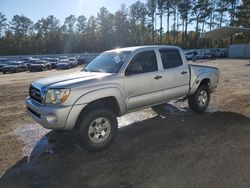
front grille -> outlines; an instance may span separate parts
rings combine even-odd
[[[40,90],[36,88],[32,85],[30,85],[29,92],[30,98],[42,104],[42,101],[41,94]]]

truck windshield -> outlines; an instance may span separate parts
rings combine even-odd
[[[118,52],[105,52],[100,55],[93,60],[83,69],[84,71],[93,72],[98,72],[113,73],[117,73],[126,59],[127,57],[131,52],[132,51],[122,51]]]

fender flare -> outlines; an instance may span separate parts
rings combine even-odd
[[[212,73],[203,73],[197,76],[197,77],[193,82],[192,84],[191,82],[191,86],[189,94],[190,95],[194,94],[200,85],[200,83],[203,81],[201,80],[208,79],[211,81],[210,77],[211,78],[210,74]]]
[[[124,97],[123,97],[122,93],[119,88],[110,86],[112,87],[99,88],[88,92],[79,97],[74,104],[75,105],[85,105],[96,100],[108,97],[113,97],[116,99],[119,109],[121,113],[121,114],[125,114],[126,110],[126,106]]]

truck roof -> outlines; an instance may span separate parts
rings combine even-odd
[[[172,48],[179,49],[181,48],[179,46],[169,45],[148,45],[146,46],[134,46],[130,47],[118,48],[111,50],[107,51],[110,52],[125,51],[134,51],[138,49],[145,49],[160,48],[169,48],[174,49]]]

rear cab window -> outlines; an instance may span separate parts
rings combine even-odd
[[[178,49],[159,49],[159,50],[161,57],[164,70],[165,69],[169,69],[178,67],[183,65],[182,59],[180,53]]]

